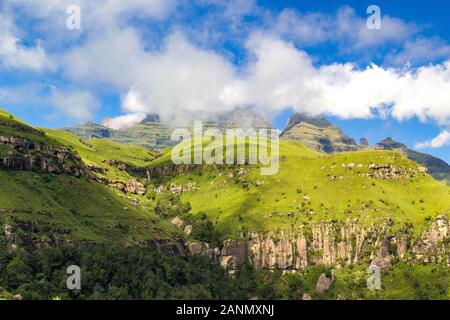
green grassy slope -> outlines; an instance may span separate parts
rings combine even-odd
[[[427,154],[415,151],[410,149],[405,145],[401,143],[395,141],[391,138],[387,138],[379,142],[376,146],[377,149],[388,150],[394,150],[400,152],[411,160],[420,164],[428,169],[428,171],[435,179],[444,181],[450,181],[450,166],[444,161],[440,159]]]
[[[6,136],[20,138],[35,142],[46,144],[52,146],[62,146],[57,141],[48,137],[43,131],[33,127],[27,124],[21,120],[15,117],[11,114],[0,108],[0,136]]]
[[[132,206],[130,197],[87,178],[76,178],[72,176],[47,174],[25,171],[17,171],[0,168],[0,225],[8,224],[14,226],[33,226],[32,234],[47,238],[53,235],[60,240],[64,239],[72,241],[85,240],[101,242],[131,242],[166,239],[172,241],[178,237],[173,227],[155,215],[149,208],[142,206]],[[78,153],[86,164],[107,169],[105,174],[109,179],[134,180],[127,172],[103,162],[103,160],[115,160],[138,166],[143,166],[149,163],[154,157],[153,153],[143,147],[123,146],[113,142],[93,139],[83,143],[75,136],[65,131],[34,128],[0,109],[0,135],[22,138],[32,142],[38,142],[54,146],[62,146],[70,148]],[[0,142],[0,156],[2,148],[6,145]]]
[[[3,223],[15,224],[20,223],[32,223],[36,226],[33,232],[48,236],[61,230],[65,230],[58,238],[73,240],[87,240],[99,242],[131,242],[161,239],[173,240],[174,233],[172,227],[144,208],[132,206],[128,200],[113,190],[85,178],[77,178],[61,175],[46,175],[32,172],[0,170],[0,208],[4,211],[0,216]]]
[[[123,170],[119,170],[118,167],[110,164],[106,161],[111,160],[115,160],[132,166],[139,167],[149,166],[155,157],[155,153],[143,147],[138,146],[124,145],[109,140],[97,139],[90,139],[83,142],[75,135],[66,131],[62,130],[45,129],[46,134],[53,139],[65,145],[72,147],[81,157],[84,163],[88,165],[97,167],[107,170],[104,174],[97,173],[97,175],[105,177],[112,181],[129,181],[134,179],[130,174]]]
[[[198,188],[182,194],[183,201],[189,201],[192,207],[191,214],[206,212],[219,228],[234,235],[238,235],[241,230],[252,230],[267,231],[284,230],[309,221],[334,220],[343,220],[349,218],[357,218],[363,223],[375,223],[377,219],[392,218],[393,222],[411,222],[418,232],[425,220],[439,214],[450,214],[450,188],[417,171],[418,165],[394,151],[368,150],[327,155],[317,153],[296,142],[290,141],[280,141],[280,169],[277,175],[261,177],[259,168],[250,166],[247,173],[239,176],[240,167],[226,166],[217,170],[211,167],[198,168],[192,172],[173,176],[164,182],[181,185],[196,184]],[[372,173],[368,166],[373,163],[378,164],[391,164],[416,173],[410,178],[387,180],[366,177],[366,173]],[[155,162],[159,165],[169,164],[169,151]],[[353,169],[348,168],[348,164],[355,164]]]

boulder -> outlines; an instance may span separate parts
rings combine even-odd
[[[188,235],[192,234],[193,230],[193,227],[191,225],[187,225],[184,229],[184,233],[187,235]]]
[[[179,228],[180,228],[184,225],[184,221],[179,218],[180,217],[176,217],[171,220],[171,224],[172,224],[178,227]]]
[[[304,293],[301,300],[312,300],[312,298],[309,294],[305,293]]]
[[[327,276],[324,272],[319,278],[317,283],[316,286],[316,291],[318,294],[322,294],[330,289],[331,286],[334,281],[334,274],[331,274],[331,277],[327,277]]]

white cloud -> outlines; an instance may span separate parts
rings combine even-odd
[[[142,100],[142,98],[139,93],[134,90],[135,89],[130,89],[122,101],[122,108],[129,111],[133,111],[137,112],[139,111],[143,111],[145,112],[147,108]]]
[[[418,28],[415,24],[409,23],[382,13],[381,30],[371,30],[367,28],[366,21],[367,17],[359,17],[352,8],[345,6],[339,9],[335,14],[326,14],[318,12],[306,13],[301,13],[292,9],[285,9],[277,16],[273,20],[269,25],[269,31],[275,34],[295,42],[300,45],[313,45],[327,42],[338,43],[344,51],[357,49],[362,50],[370,46],[374,46],[383,45],[387,43],[400,43],[409,38],[417,32]]]
[[[444,126],[450,119],[450,61],[444,64],[432,65],[406,71],[394,68],[384,68],[374,65],[361,70],[350,64],[334,64],[317,67],[313,65],[311,58],[304,52],[297,49],[291,44],[279,39],[260,34],[253,37],[248,44],[248,48],[253,54],[255,58],[247,67],[243,77],[227,88],[225,101],[232,100],[234,104],[255,105],[265,110],[280,110],[287,107],[292,107],[297,110],[317,114],[323,113],[335,115],[344,118],[368,118],[381,113],[388,113],[400,120],[416,116],[423,120],[430,118]]]
[[[430,63],[430,62],[450,57],[450,45],[441,39],[436,37],[434,38],[421,38],[409,41],[406,42],[401,50],[397,52],[388,55],[385,60],[395,65],[415,64],[424,63]]]
[[[20,39],[15,34],[15,27],[12,20],[0,14],[0,65],[5,68],[19,69],[35,71],[41,71],[48,68],[52,68],[52,64],[44,48],[42,47],[41,42],[37,41],[34,46],[30,47],[22,44]]]
[[[132,89],[126,97],[123,104],[124,110],[133,113],[138,112],[157,113],[166,119],[178,114],[189,112],[211,112],[223,110],[227,110],[227,106],[223,104],[219,97],[224,87],[234,79],[234,68],[232,64],[222,57],[213,52],[198,48],[188,43],[181,34],[175,33],[168,37],[163,48],[154,52],[149,52],[144,49],[136,32],[132,29],[127,29],[99,36],[84,46],[73,50],[66,57],[66,71],[73,79],[89,83],[100,83],[113,86],[122,92],[127,92]]]
[[[442,131],[438,136],[431,140],[423,142],[416,144],[415,148],[419,149],[428,148],[439,148],[445,146],[450,145],[450,131],[446,130]]]
[[[140,113],[135,113],[133,114],[129,114],[112,118],[108,118],[103,120],[102,124],[106,127],[116,130],[123,130],[132,127],[132,126],[141,122],[145,119],[146,115],[144,112],[144,114]]]
[[[246,48],[250,57],[248,63],[237,67],[217,53],[191,45],[181,33],[175,33],[168,37],[163,47],[155,51],[146,51],[135,29],[126,29],[94,38],[84,46],[75,49],[67,55],[67,72],[72,78],[85,83],[99,83],[114,87],[121,92],[128,92],[123,103],[124,111],[134,113],[156,113],[168,120],[175,115],[183,117],[187,114],[223,112],[240,106],[254,106],[266,112],[276,112],[290,106],[296,110],[316,114],[329,114],[344,118],[367,118],[383,115],[391,115],[400,120],[416,116],[422,120],[432,119],[442,126],[450,122],[450,62],[406,70],[395,68],[385,68],[375,65],[361,69],[352,64],[335,64],[316,66],[308,54],[296,48],[293,44],[263,33],[256,33],[248,40]]]
[[[173,32],[166,37],[160,47],[144,38],[138,29],[127,25],[127,20],[121,17],[146,17],[161,19],[169,15],[176,2],[134,0],[126,2],[115,0],[103,0],[93,5],[92,1],[80,0],[85,28],[89,31],[80,42],[54,55],[63,71],[63,79],[92,89],[109,88],[124,96],[122,109],[133,116],[119,120],[128,123],[137,117],[133,114],[156,113],[166,120],[176,116],[185,118],[187,114],[204,114],[219,113],[243,106],[254,106],[267,113],[279,111],[287,107],[313,114],[329,114],[344,118],[368,118],[383,115],[391,115],[400,120],[418,116],[421,120],[432,119],[443,127],[450,122],[450,62],[405,70],[371,65],[362,69],[352,64],[317,65],[312,57],[285,39],[289,38],[295,43],[315,44],[330,41],[347,47],[367,50],[371,46],[393,43],[400,44],[414,35],[418,29],[415,25],[383,14],[382,30],[367,30],[365,19],[356,15],[352,8],[344,7],[331,16],[318,13],[300,14],[291,10],[284,10],[268,28],[249,37],[245,49],[248,55],[246,62],[236,65],[228,58],[210,49],[193,45],[181,32]],[[90,117],[98,104],[93,96],[79,92],[72,94],[55,94],[51,104],[59,106],[59,110],[75,118]],[[65,18],[65,8],[74,1],[64,0],[43,1],[30,0],[29,12],[47,21],[59,13]],[[236,2],[230,6],[223,5],[224,14],[237,21],[254,10],[255,2],[249,1],[243,4]],[[411,60],[426,56],[424,47],[417,45],[415,54],[405,45],[405,53]],[[437,53],[444,60],[448,51],[442,50]],[[63,99],[70,100],[76,107],[71,108]],[[18,49],[30,50],[13,41]],[[399,55],[391,59],[406,60]],[[98,30],[93,22],[98,22]],[[36,54],[40,47],[36,44]]]

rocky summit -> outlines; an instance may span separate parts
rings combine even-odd
[[[319,152],[329,153],[349,151],[353,151],[358,150],[358,146],[354,140],[343,133],[341,129],[333,125],[324,117],[315,117],[300,113],[295,113],[289,120],[285,129],[281,134],[281,138],[290,140],[294,140],[302,143],[308,147]]]

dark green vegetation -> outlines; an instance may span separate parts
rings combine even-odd
[[[397,142],[390,138],[388,138],[376,144],[376,148],[384,150],[394,150],[399,152],[406,156],[411,160],[416,162],[427,168],[432,176],[438,180],[450,181],[450,166],[444,161],[440,159],[427,154],[418,152],[407,148],[407,146],[401,143]]]
[[[13,299],[13,295],[19,294],[25,299],[253,299],[284,299],[299,300],[306,294],[316,299],[449,299],[449,270],[439,265],[421,265],[406,263],[401,263],[381,274],[382,290],[371,290],[366,287],[367,274],[364,266],[358,266],[337,270],[333,270],[324,266],[313,266],[299,272],[290,274],[282,274],[281,270],[269,271],[256,271],[247,265],[243,265],[233,277],[227,275],[225,271],[208,259],[200,256],[177,257],[160,254],[147,247],[138,247],[125,248],[118,246],[92,245],[88,246],[47,248],[32,253],[25,251],[10,253],[4,249],[4,243],[0,239],[0,299]],[[81,267],[81,290],[67,290],[66,285],[67,277],[66,268],[75,264]],[[328,292],[318,295],[315,291],[315,286],[320,274],[334,272],[337,279]]]

